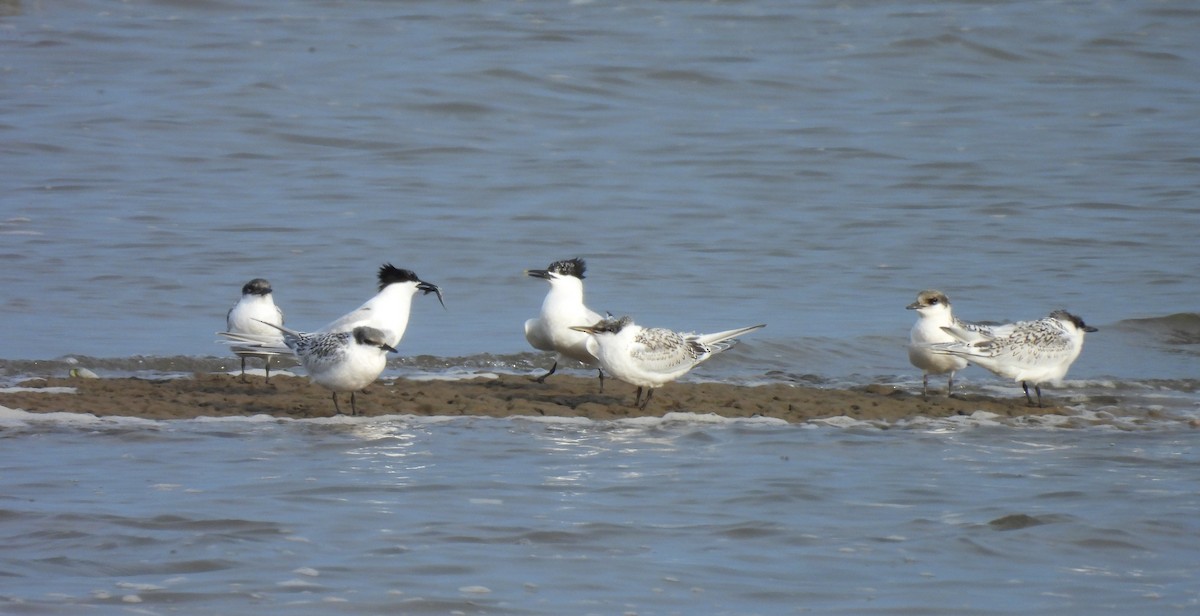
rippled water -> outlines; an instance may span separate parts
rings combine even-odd
[[[902,309],[922,287],[942,288],[967,318],[1000,320],[1038,317],[1065,306],[1101,328],[1131,319],[1196,313],[1200,181],[1197,10],[1178,4],[1119,2],[1096,6],[1057,2],[671,3],[546,2],[274,3],[87,2],[6,4],[0,101],[4,314],[6,359],[215,354],[211,336],[246,279],[268,277],[292,326],[318,327],[369,297],[378,264],[394,261],[445,287],[449,312],[421,301],[401,352],[451,357],[527,350],[519,325],[537,309],[545,285],[520,273],[575,254],[590,259],[589,298],[596,309],[631,314],[645,324],[704,330],[766,321],[758,340],[780,345],[786,362],[815,373],[825,368],[804,349],[831,339],[852,358],[829,369],[908,370],[903,350],[879,342],[903,337],[913,315]],[[1085,351],[1079,374],[1121,376],[1132,367]],[[1190,374],[1198,373],[1194,337],[1185,357]],[[1177,365],[1155,356],[1155,370]]]
[[[9,413],[0,432],[0,577],[0,605],[5,613],[74,614],[88,607],[103,613],[323,613],[613,614],[958,613],[1002,614],[1189,613],[1200,603],[1194,561],[1200,528],[1195,477],[1200,463],[1193,436],[1162,431],[1137,433],[972,427],[964,423],[892,431],[668,418],[612,423],[397,418],[303,422],[50,420]]]
[[[0,378],[63,373],[77,360],[105,375],[228,369],[213,335],[246,279],[268,277],[293,328],[316,328],[368,298],[380,262],[408,267],[446,289],[447,311],[421,298],[392,371],[537,370],[520,327],[538,308],[546,285],[520,273],[564,257],[587,257],[589,304],[649,324],[704,331],[768,323],[693,378],[802,381],[828,385],[920,382],[902,349],[913,315],[903,309],[923,287],[946,290],[962,318],[1013,321],[1068,307],[1097,327],[1067,383],[1089,413],[1135,407],[1199,417],[1200,121],[1200,10],[1174,2],[399,2],[6,2],[0,2]],[[1123,613],[1195,609],[1196,453],[1186,421],[1137,433],[933,425],[890,431],[749,424],[554,424],[488,420],[333,423],[35,421],[14,413],[0,431],[0,580],[5,613],[166,612],[533,613]],[[963,387],[1019,396],[1011,386],[973,368],[960,374]]]

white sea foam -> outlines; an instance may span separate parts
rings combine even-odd
[[[400,425],[432,425],[472,422],[508,421],[567,426],[611,425],[620,427],[648,429],[674,425],[727,425],[777,427],[793,425],[783,419],[770,417],[726,417],[715,413],[669,412],[663,415],[600,420],[583,417],[516,415],[505,417],[395,414],[353,417],[346,415],[306,418],[279,417],[266,414],[243,416],[201,416],[183,419],[149,419],[125,416],[98,416],[86,413],[62,412],[36,413],[0,406],[0,428],[34,427],[53,424],[78,427],[115,429],[161,427],[177,423],[263,425],[286,423],[356,427],[362,429]],[[1126,430],[1169,429],[1200,422],[1200,408],[1191,412],[1170,411],[1160,408],[1131,409],[1114,406],[1094,408],[1079,405],[1068,407],[1070,414],[1027,415],[1009,418],[985,411],[946,417],[914,417],[891,422],[878,419],[858,419],[846,416],[816,418],[798,425],[814,428],[859,429],[883,429],[894,428],[949,432],[974,428],[1004,426],[1016,428],[1045,429],[1113,428]]]
[[[77,393],[77,388],[71,387],[47,387],[41,388],[14,386],[8,387],[0,388],[0,393],[28,393],[65,394],[73,394]]]
[[[284,369],[273,369],[270,375],[272,378],[277,377],[298,377],[303,376],[290,370]],[[252,377],[266,377],[266,372],[264,368],[254,368],[248,367],[245,371],[247,378]],[[223,373],[229,376],[239,377],[241,373],[240,369],[236,370],[223,371]],[[185,374],[180,375],[180,377],[190,378],[191,375]]]
[[[20,409],[16,409],[0,406],[0,427],[7,428],[18,428],[50,424],[94,428],[103,427],[107,428],[128,427],[150,427],[163,425],[161,421],[134,417],[114,416],[102,417],[85,413],[61,412],[33,413]]]

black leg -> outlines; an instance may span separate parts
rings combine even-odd
[[[637,390],[634,407],[641,407],[641,400],[643,389],[640,385]]]
[[[1038,404],[1037,403],[1038,408],[1043,408],[1042,400],[1042,396],[1040,390],[1040,384],[1035,384],[1035,389],[1037,394]]]
[[[246,382],[245,369],[245,364],[246,360],[244,356],[241,356],[241,373],[240,378],[243,383]]]
[[[355,392],[351,391],[351,405],[352,409],[351,416],[357,416],[358,412],[356,408],[356,399]]]
[[[1031,397],[1030,397],[1026,381],[1022,381],[1022,386],[1027,399],[1027,406],[1033,406],[1033,402]],[[1040,391],[1039,393],[1039,400],[1040,398]]]
[[[337,392],[333,392],[332,397],[335,408],[335,413],[340,416],[342,413],[338,404]]]
[[[547,373],[536,379],[536,382],[540,383],[544,383],[546,378],[554,374],[556,370],[557,366],[557,360],[551,368]]]
[[[951,397],[953,392],[954,380],[954,376],[955,372],[951,370],[948,382],[947,397]]]
[[[928,395],[928,373],[923,373],[923,398],[927,399]]]
[[[264,357],[265,367],[266,378],[265,382],[269,384],[270,372],[270,365],[271,357],[272,356],[268,355]]]
[[[654,391],[656,391],[652,388],[647,388],[646,397],[642,402],[639,408],[644,411],[649,403]]]
[[[603,393],[604,389],[604,379],[605,379],[603,371],[600,369],[598,369],[598,373],[600,385],[600,393]]]

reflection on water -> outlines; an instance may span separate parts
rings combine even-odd
[[[153,611],[178,609],[185,602],[207,611],[236,612],[249,602],[264,610],[409,611],[421,606],[468,613],[560,614],[598,611],[774,613],[806,608],[891,613],[901,609],[928,613],[951,605],[971,611],[1084,613],[1101,605],[1125,611],[1190,609],[1199,601],[1191,565],[1196,532],[1195,451],[1173,431],[1134,433],[997,428],[966,424],[939,431],[784,426],[770,422],[691,420],[676,418],[609,423],[481,419],[313,421],[205,420],[96,431],[89,423],[28,421],[20,433],[0,432],[0,483],[4,494],[1,573],[21,582],[0,593],[3,609],[69,614],[82,608],[122,607]]]

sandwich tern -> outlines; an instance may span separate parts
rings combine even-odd
[[[227,313],[227,331],[235,333],[244,333],[265,335],[282,343],[282,336],[272,327],[284,325],[282,310],[274,303],[270,284],[266,279],[256,278],[246,283],[242,288],[242,296]],[[241,360],[241,380],[245,382],[246,358],[251,357],[263,359],[265,367],[266,382],[269,383],[271,358],[279,353],[236,346],[230,348]]]
[[[556,352],[555,362],[549,371],[535,380],[540,383],[555,372],[560,362],[568,358],[598,369],[601,393],[603,391],[604,375],[595,356],[586,348],[590,335],[573,329],[574,326],[587,326],[600,321],[602,316],[588,308],[584,303],[583,282],[586,265],[582,258],[554,261],[545,270],[525,270],[526,275],[546,280],[550,285],[538,317],[525,321],[524,328],[526,339],[537,350]]]
[[[378,270],[379,292],[359,307],[314,332],[302,333],[262,321],[276,331],[266,334],[227,331],[218,333],[240,348],[257,353],[294,353],[308,369],[310,361],[322,375],[309,374],[314,381],[334,391],[335,408],[337,412],[337,391],[351,391],[352,408],[354,404],[353,384],[363,382],[359,389],[378,377],[386,360],[380,350],[395,351],[407,326],[413,298],[417,292],[434,293],[445,308],[441,290],[437,285],[422,281],[410,270],[397,268],[387,262]],[[306,349],[326,349],[306,351],[312,358],[307,362],[296,346],[302,338],[311,341],[304,344]],[[370,354],[378,355],[379,369],[375,370],[376,358]],[[375,345],[375,351],[367,352],[363,350]]]
[[[356,326],[351,331],[304,333],[263,322],[281,333],[284,344],[294,353],[306,370],[311,381],[331,391],[336,414],[341,414],[338,398],[338,392],[350,392],[351,416],[358,415],[355,392],[363,389],[377,379],[386,366],[386,354],[396,350],[386,342],[393,336],[388,332],[369,326]],[[225,336],[235,342],[254,344],[261,340],[261,336],[254,334],[237,334],[226,331]]]
[[[954,326],[943,327],[943,331],[955,338],[954,342],[927,345],[935,352],[961,357],[998,375],[1021,382],[1028,404],[1033,405],[1028,389],[1028,383],[1033,382],[1037,395],[1037,406],[1042,407],[1041,383],[1059,384],[1082,350],[1085,334],[1098,329],[1086,325],[1082,319],[1064,310],[1056,310],[1045,318],[1015,323],[988,331],[973,331]]]
[[[949,373],[947,395],[953,394],[954,373],[968,366],[968,360],[964,357],[936,352],[927,345],[956,342],[957,338],[943,330],[944,327],[954,327],[966,332],[979,332],[990,331],[989,326],[963,321],[953,315],[950,301],[943,292],[935,290],[924,290],[918,294],[915,301],[906,307],[910,310],[917,310],[918,318],[910,332],[910,342],[907,348],[909,360],[912,364],[923,371],[923,397],[928,397],[928,375],[933,374],[942,374]]]
[[[413,298],[418,291],[436,294],[440,303],[445,307],[441,289],[437,285],[420,280],[413,271],[394,267],[391,263],[386,263],[378,270],[379,291],[376,295],[359,307],[330,323],[318,331],[322,333],[348,332],[359,326],[368,326],[387,333],[389,337],[385,342],[392,347],[397,347],[407,328]]]
[[[634,406],[644,410],[651,399],[654,389],[679,378],[701,363],[731,346],[735,337],[765,327],[763,324],[709,334],[679,333],[665,328],[646,328],[636,325],[628,316],[619,318],[606,317],[589,326],[571,326],[575,330],[589,334],[587,348],[598,360],[601,368],[613,377],[638,387]],[[642,399],[642,388],[646,389],[646,397]]]

